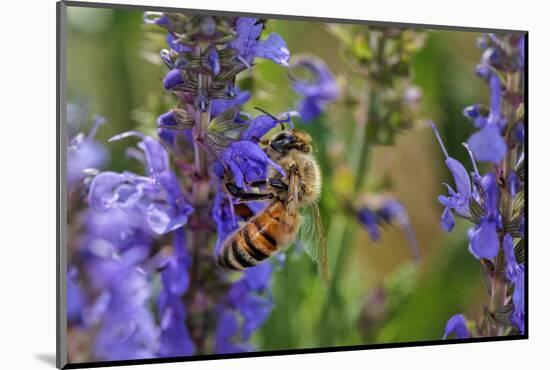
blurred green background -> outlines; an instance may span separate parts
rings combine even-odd
[[[329,246],[333,263],[339,248],[349,248],[349,257],[331,295],[320,283],[310,259],[305,254],[289,251],[285,266],[276,272],[273,283],[275,309],[268,321],[253,339],[261,350],[441,339],[446,321],[451,315],[461,312],[475,318],[473,310],[485,300],[478,263],[467,251],[466,223],[459,222],[451,234],[443,234],[439,226],[441,208],[436,197],[445,191],[441,182],[453,182],[444,165],[444,158],[430,129],[421,126],[405,132],[392,147],[375,147],[372,152],[371,177],[386,172],[393,178],[393,193],[406,207],[420,245],[422,260],[419,265],[412,264],[404,233],[397,227],[384,227],[380,243],[371,242],[366,232],[357,225],[351,227],[356,236],[352,245]],[[86,105],[89,111],[107,117],[107,124],[101,128],[98,137],[103,142],[115,134],[134,128],[153,133],[156,127],[153,118],[173,105],[173,97],[162,89],[161,80],[166,71],[155,50],[150,50],[140,11],[120,11],[71,7],[68,11],[68,100]],[[487,87],[472,74],[481,52],[475,47],[476,33],[437,30],[428,32],[426,46],[414,59],[415,83],[423,90],[422,115],[438,123],[450,154],[465,163],[469,163],[462,145],[472,131],[472,126],[462,115],[462,108],[475,102],[487,102]],[[349,72],[338,51],[338,42],[322,23],[275,20],[267,22],[267,32],[276,31],[286,40],[292,55],[307,53],[322,57],[338,77]],[[254,82],[261,90],[244,109],[250,111],[255,104],[276,113],[294,108],[297,97],[292,91],[284,69],[270,62],[261,61],[254,69]],[[321,158],[326,150],[327,136],[346,127],[328,112],[322,123],[315,123],[306,127],[319,140],[317,149]],[[110,168],[117,171],[132,168],[124,153],[127,141],[106,144],[111,153]],[[325,224],[330,225],[333,202],[325,189],[322,207]]]

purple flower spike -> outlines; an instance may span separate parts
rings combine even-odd
[[[320,58],[314,57],[300,58],[297,63],[293,63],[292,68],[296,68],[305,69],[311,76],[310,80],[293,78],[293,87],[296,92],[304,97],[298,104],[298,109],[304,123],[310,122],[316,118],[324,111],[326,104],[333,102],[339,96],[339,90],[335,79],[328,67]]]
[[[446,325],[444,334],[443,339],[447,339],[451,334],[455,334],[457,339],[466,339],[472,337],[468,329],[466,318],[462,314],[458,314],[451,317],[448,321]]]
[[[178,69],[171,69],[166,75],[163,80],[163,84],[165,89],[168,90],[176,89],[181,85],[184,83],[183,76],[182,78],[181,71]]]

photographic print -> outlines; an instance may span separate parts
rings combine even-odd
[[[526,138],[527,127],[526,86],[527,32],[262,15],[201,10],[169,9],[66,2],[59,4],[59,125],[61,230],[59,250],[58,366],[74,367],[204,359],[526,338],[527,189]]]

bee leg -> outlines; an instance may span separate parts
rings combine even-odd
[[[288,189],[288,185],[281,181],[280,179],[271,178],[269,179],[259,180],[248,183],[249,186],[254,187],[258,187],[263,186],[269,184],[271,187],[282,190],[286,190]]]
[[[268,181],[265,179],[261,180],[258,180],[247,183],[247,185],[251,186],[252,187],[258,187],[262,186],[267,185]]]
[[[232,181],[225,184],[226,188],[231,195],[235,197],[238,201],[243,202],[257,201],[264,200],[272,199],[275,195],[271,193],[257,193],[247,192],[236,185]]]
[[[269,185],[274,188],[282,190],[288,190],[288,185],[281,180],[279,179],[271,178],[273,179],[268,179]]]

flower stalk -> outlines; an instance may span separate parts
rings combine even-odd
[[[342,194],[338,196],[343,203],[343,214],[339,214],[332,218],[328,232],[330,245],[337,248],[332,280],[321,314],[321,322],[322,343],[329,343],[334,327],[330,326],[330,314],[338,309],[338,288],[355,243],[357,223],[349,222],[349,215],[360,220],[360,225],[372,230],[384,222],[390,223],[399,219],[406,230],[412,230],[403,207],[385,207],[391,204],[399,204],[390,195],[382,203],[373,218],[372,225],[365,225],[360,214],[368,207],[357,207],[353,201],[366,190],[370,164],[370,153],[374,145],[392,144],[397,133],[412,126],[417,117],[410,109],[409,102],[404,98],[407,88],[411,88],[410,53],[416,52],[422,45],[420,33],[400,30],[393,30],[389,33],[376,27],[343,29],[337,26],[331,26],[331,30],[342,42],[342,52],[362,82],[356,104],[356,120],[355,132],[350,148],[349,167],[354,175],[352,185],[346,192],[351,192],[352,196]],[[415,261],[419,258],[416,240],[414,233],[408,232]],[[418,46],[405,52],[403,45],[418,37]],[[388,124],[390,112],[399,118],[392,126]],[[396,68],[403,69],[399,74],[393,73]],[[358,48],[357,44],[362,44],[364,48]],[[375,240],[379,238],[371,236]]]
[[[479,40],[484,52],[475,72],[488,83],[490,91],[490,106],[487,110],[478,104],[465,109],[464,113],[479,130],[470,137],[466,146],[472,160],[474,171],[469,176],[462,164],[447,155],[446,162],[455,179],[456,191],[449,186],[450,197],[439,196],[440,202],[446,207],[442,217],[442,227],[449,232],[454,226],[454,215],[467,219],[475,225],[469,230],[470,250],[479,261],[488,279],[488,302],[482,319],[468,330],[472,336],[498,336],[524,333],[524,264],[522,259],[524,244],[524,215],[523,194],[525,185],[522,173],[523,159],[524,143],[523,122],[524,118],[520,112],[524,110],[523,83],[523,50],[524,36],[488,34]],[[490,163],[489,171],[483,177],[479,174],[476,161]],[[470,176],[474,188],[470,192]],[[445,337],[452,333],[446,330]]]

